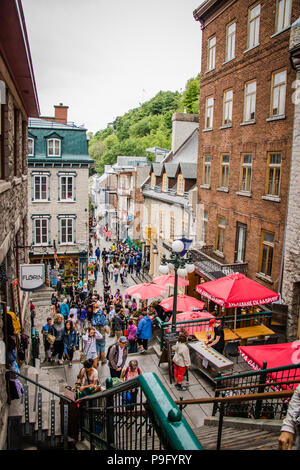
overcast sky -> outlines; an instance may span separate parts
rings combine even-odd
[[[205,0],[42,0],[22,0],[41,110],[41,115],[54,115],[53,105],[62,103],[69,106],[68,120],[73,121],[78,125],[84,124],[88,130],[93,132],[105,128],[107,124],[131,109],[150,99],[161,90],[182,91],[188,79],[197,75],[200,71],[201,36],[200,25],[193,19],[193,11]]]

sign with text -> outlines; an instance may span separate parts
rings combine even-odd
[[[21,264],[20,267],[20,288],[25,291],[32,291],[36,290],[40,288],[44,285],[45,281],[45,268],[44,264]]]

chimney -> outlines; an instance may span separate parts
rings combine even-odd
[[[199,114],[190,114],[186,113],[174,113],[172,117],[172,151],[174,154],[177,150],[199,125]]]
[[[63,103],[58,104],[60,105],[54,105],[55,112],[55,116],[54,120],[57,122],[63,123],[65,124],[67,123],[68,111],[68,106],[63,105]]]

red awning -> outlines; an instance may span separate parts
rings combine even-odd
[[[265,361],[267,364],[267,369],[270,369],[285,366],[296,364],[300,364],[300,341],[294,341],[296,342],[288,343],[274,344],[258,346],[240,346],[239,349],[240,354],[250,367],[255,370],[261,370]],[[295,373],[295,369],[279,372],[275,372],[270,375],[269,379],[278,381],[291,380],[295,380],[295,375],[300,381],[300,367],[297,373]],[[288,388],[295,389],[298,384],[284,385],[280,388]]]
[[[234,273],[222,278],[204,283],[196,286],[196,291],[200,294],[223,307],[243,307],[267,304],[277,301],[279,298],[279,294],[250,279],[241,273]]]
[[[182,294],[178,294],[180,295],[177,295],[177,311],[179,312],[183,312],[197,310],[202,310],[205,305],[204,303],[193,297]],[[160,305],[167,311],[171,311],[173,308],[174,297],[173,296],[162,300],[164,301],[162,301],[159,305]]]

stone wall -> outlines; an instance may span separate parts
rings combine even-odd
[[[289,340],[299,339],[300,329],[299,319],[300,311],[300,201],[300,101],[295,90],[293,99],[295,106],[293,136],[291,159],[290,185],[289,189],[288,208],[286,226],[286,232],[284,256],[284,266],[282,290],[282,296],[284,303],[288,305],[288,312],[287,335]],[[295,87],[300,87],[300,17],[291,29],[290,46],[292,59],[297,72]]]

